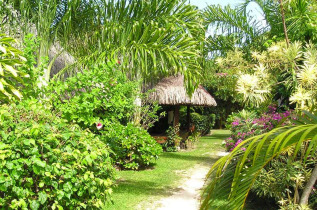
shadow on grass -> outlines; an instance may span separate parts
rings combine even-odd
[[[224,134],[217,133],[209,135],[203,137],[204,139],[213,140],[224,140],[226,138],[230,137],[230,136],[229,132],[228,134]]]
[[[205,156],[201,156],[185,155],[181,153],[165,153],[164,156],[165,158],[178,159],[189,161],[198,161],[202,163],[207,164],[213,163],[219,159],[220,158],[215,157]]]
[[[114,193],[120,194],[124,194],[129,193],[127,194],[142,195],[154,195],[167,196],[171,196],[173,193],[178,191],[180,189],[176,188],[166,187],[162,188],[162,185],[154,182],[145,181],[129,180],[119,180],[118,183],[119,187],[114,188]]]

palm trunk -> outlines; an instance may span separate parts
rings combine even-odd
[[[283,0],[279,0],[280,4],[281,16],[282,16],[283,28],[286,41],[287,45],[288,48],[290,43],[289,40],[287,30],[285,19],[285,17],[283,5]]]
[[[309,195],[310,195],[314,185],[317,179],[317,163],[314,168],[310,178],[303,191],[299,204],[302,205],[308,205],[308,203]]]

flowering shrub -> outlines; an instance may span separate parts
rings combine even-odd
[[[51,111],[49,105],[38,101],[26,101],[18,105],[14,104],[9,106],[5,105],[1,106],[0,119],[0,209],[7,209],[86,209],[103,208],[109,197],[113,180],[114,169],[111,164],[108,146],[98,139],[98,137],[90,132],[82,130],[78,125],[70,123],[58,117],[58,113]]]
[[[137,106],[135,102],[138,97],[138,83],[134,81],[129,81],[124,73],[115,69],[117,64],[112,63],[97,65],[78,74],[74,77],[69,78],[64,82],[57,82],[53,84],[49,95],[54,104],[54,108],[61,112],[61,117],[65,119],[69,122],[75,122],[83,128],[88,128],[92,132],[99,135],[103,142],[107,144],[113,152],[111,156],[114,160],[121,168],[136,169],[149,165],[157,159],[160,152],[161,148],[145,129],[133,126],[130,122],[136,110]],[[157,118],[152,110],[157,110],[158,106],[154,105],[141,108],[143,124],[151,125]]]
[[[248,115],[252,117],[248,118],[238,117],[234,117],[233,121],[231,124],[231,136],[225,140],[226,151],[231,151],[239,144],[245,139],[270,131],[282,122],[282,119],[287,118],[292,113],[289,111],[281,112],[277,112],[276,106],[269,106],[267,112],[263,114],[259,117],[256,117],[256,115]],[[288,123],[288,122],[283,122],[283,124]]]

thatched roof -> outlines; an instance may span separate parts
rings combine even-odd
[[[159,104],[164,105],[182,105],[203,106],[216,106],[217,104],[213,97],[200,85],[198,87],[193,94],[191,98],[187,95],[186,90],[184,86],[184,76],[180,75],[181,76],[171,76],[163,79],[154,87],[155,91],[149,95],[151,100],[158,101]]]

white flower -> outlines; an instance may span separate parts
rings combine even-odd
[[[103,126],[100,122],[96,124],[97,129],[100,130]]]

